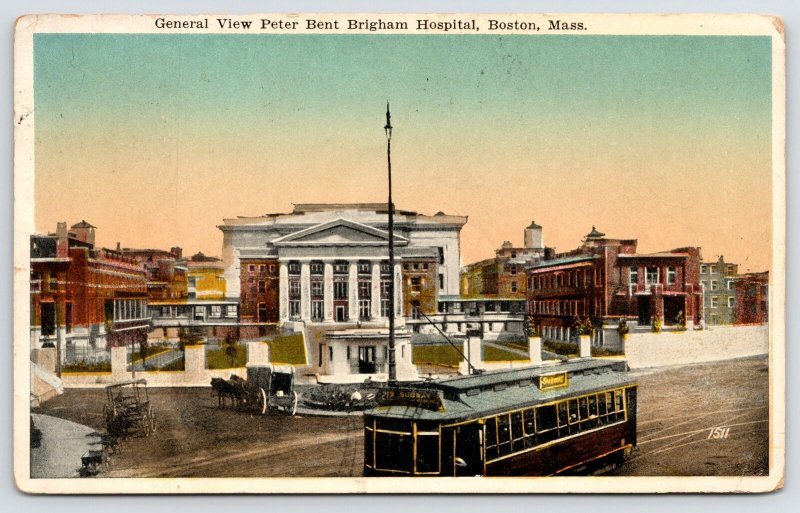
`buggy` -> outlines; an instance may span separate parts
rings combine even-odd
[[[145,437],[156,431],[155,418],[149,399],[147,389],[147,383],[144,378],[129,380],[106,386],[107,401],[103,408],[103,414],[106,422],[107,432],[111,435],[118,438],[124,438],[133,430]]]
[[[292,415],[296,414],[299,396],[294,387],[295,369],[291,366],[279,366],[271,365],[249,366],[247,370],[247,379],[245,389],[247,393],[246,403],[250,406],[251,411],[256,413],[265,414],[269,411],[279,410]]]

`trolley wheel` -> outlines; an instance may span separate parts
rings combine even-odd
[[[149,411],[145,411],[142,415],[140,419],[141,425],[143,432],[144,436],[148,436],[150,434],[151,426]]]
[[[286,411],[290,413],[291,416],[294,416],[296,414],[298,403],[299,397],[296,391],[292,391],[293,396],[291,400],[291,405],[286,407]]]

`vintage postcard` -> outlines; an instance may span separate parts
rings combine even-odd
[[[14,463],[18,488],[33,493],[422,493],[764,492],[782,487],[784,470],[785,96],[784,32],[780,19],[757,15],[331,14],[31,16],[19,18],[15,34]]]

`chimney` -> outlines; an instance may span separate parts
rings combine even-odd
[[[177,259],[182,259],[182,248],[180,247],[175,246],[170,249],[170,253]]]
[[[69,256],[69,248],[67,226],[66,222],[58,222],[57,225],[56,236],[57,234],[56,257],[60,258],[64,258]]]
[[[116,247],[116,251],[121,252],[121,243],[118,241],[117,240]]]

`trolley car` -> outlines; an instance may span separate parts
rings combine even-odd
[[[364,476],[531,476],[590,474],[605,466],[622,462],[636,445],[636,383],[628,373],[626,361],[583,359],[552,365],[546,365],[478,375],[457,377],[412,385],[384,389],[377,407],[365,413]]]

